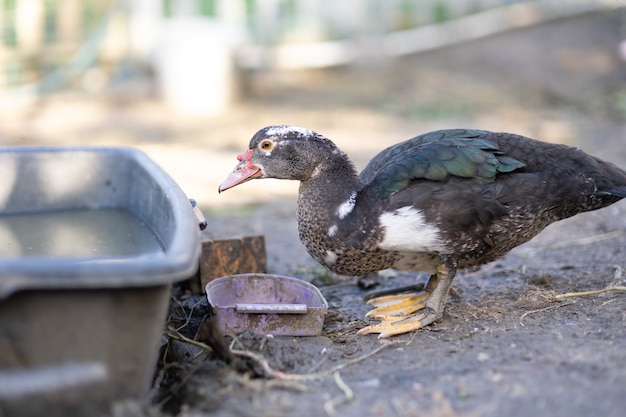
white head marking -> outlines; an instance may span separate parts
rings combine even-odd
[[[282,136],[286,135],[290,133],[295,133],[301,136],[308,136],[315,135],[315,133],[308,129],[300,127],[287,125],[279,125],[275,126],[272,126],[267,129],[265,133],[269,136]]]

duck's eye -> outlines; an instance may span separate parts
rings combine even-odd
[[[273,149],[274,143],[270,140],[267,139],[262,141],[259,144],[259,149],[266,151]]]

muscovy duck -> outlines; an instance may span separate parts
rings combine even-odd
[[[348,156],[329,139],[308,129],[285,125],[264,127],[252,137],[247,151],[236,158],[240,161],[219,187],[220,192],[255,178],[276,178],[300,181],[297,211],[299,236],[311,256],[329,269],[341,275],[361,276],[389,268],[427,272],[432,275],[422,293],[382,297],[370,301],[376,307],[367,316],[380,319],[381,323],[364,327],[359,333],[378,333],[381,338],[409,332],[430,324],[442,317],[448,294],[457,269],[479,265],[495,260],[536,235],[551,223],[583,212],[602,208],[626,197],[626,171],[572,147],[547,143],[517,135],[476,130],[444,130],[427,133],[389,147],[376,155],[358,176]]]

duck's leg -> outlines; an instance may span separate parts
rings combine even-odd
[[[424,293],[381,297],[374,299],[368,303],[378,307],[370,312],[365,316],[382,320],[379,324],[371,325],[359,330],[358,334],[380,333],[379,338],[384,338],[409,332],[425,326],[442,317],[450,288],[456,272],[457,264],[456,260],[450,257],[442,257],[436,273],[430,277],[429,281],[425,288]]]
[[[364,299],[366,302],[371,300],[380,298],[384,296],[393,295],[398,295],[402,293],[412,293],[425,291],[425,283],[416,283],[414,284],[400,287],[385,289],[378,290],[367,293],[364,297]]]
[[[375,308],[366,314],[366,318],[383,318],[393,316],[407,316],[414,312],[424,308],[426,300],[435,289],[438,281],[437,274],[430,275],[428,282],[421,292],[414,292],[398,294],[381,295],[367,300],[367,304]],[[391,289],[390,291],[400,292],[404,289]]]

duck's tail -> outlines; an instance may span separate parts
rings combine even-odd
[[[621,187],[617,187],[607,190],[605,190],[598,192],[598,195],[602,197],[606,196],[607,197],[611,197],[626,198],[626,186],[619,186]]]
[[[601,178],[596,177],[596,182],[597,190],[595,194],[603,204],[600,206],[606,206],[614,203],[626,197],[626,171],[612,163],[599,160],[596,158],[599,162]]]

